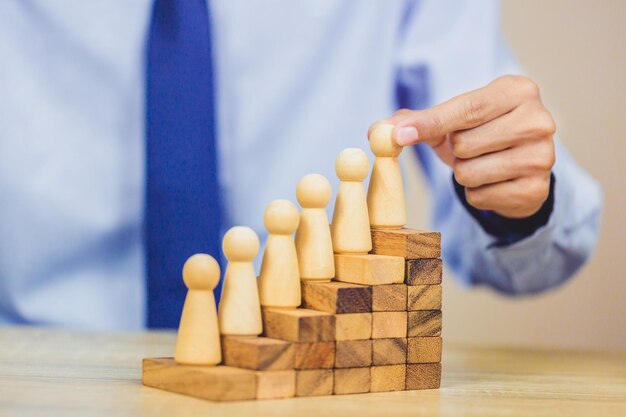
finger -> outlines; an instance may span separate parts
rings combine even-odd
[[[550,174],[531,177],[525,177],[514,180],[465,189],[465,195],[469,204],[478,209],[494,211],[503,216],[511,218],[521,218],[528,217],[536,213],[547,198],[549,193]]]
[[[519,105],[526,96],[522,94],[511,94],[512,88],[512,81],[505,79],[499,79],[484,87],[461,95],[429,109],[407,113],[396,122],[396,126],[393,133],[396,140],[400,145],[414,144],[418,142],[425,142],[432,145],[437,144],[437,140],[454,131],[470,129],[483,124],[509,112]]]
[[[540,174],[549,173],[554,163],[553,147],[550,142],[534,141],[519,147],[514,147],[501,151],[491,153],[470,159],[455,159],[454,168],[455,179],[463,186],[472,188],[506,181],[522,177]]]
[[[522,105],[512,111],[478,127],[471,129],[458,131],[450,133],[450,146],[455,157],[465,159],[474,158],[478,156],[506,149],[533,138],[545,138],[552,137],[555,127],[551,115],[543,107],[533,108],[529,106]]]

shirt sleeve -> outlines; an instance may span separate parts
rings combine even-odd
[[[442,163],[427,145],[419,145],[412,147],[420,162],[430,189],[432,218],[431,227],[442,232],[442,256],[459,280],[469,285],[486,285],[505,294],[518,295],[537,293],[559,285],[571,278],[591,255],[597,242],[602,208],[602,194],[598,183],[579,167],[563,145],[557,140],[550,214],[544,218],[542,224],[535,224],[519,236],[508,241],[486,230],[485,222],[480,222],[462,202],[454,188],[451,169]],[[481,86],[502,75],[521,72],[499,29],[499,3],[494,1],[473,2],[460,0],[434,1],[408,2],[407,13],[401,32],[396,81],[398,107],[423,108],[443,101],[455,95]]]

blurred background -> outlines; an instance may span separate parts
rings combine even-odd
[[[522,1],[504,0],[502,6],[504,32],[526,73],[541,86],[544,103],[552,111],[557,123],[557,134],[584,169],[591,173],[602,185],[605,196],[605,206],[600,243],[593,258],[572,281],[554,291],[539,296],[510,300],[487,290],[466,290],[453,280],[450,271],[444,272],[444,337],[447,343],[464,343],[476,345],[492,345],[575,348],[580,349],[607,348],[626,348],[626,182],[623,177],[626,158],[626,114],[626,0],[600,0],[592,2],[581,0]],[[410,226],[424,227],[426,215],[424,186],[415,178],[406,185],[422,198],[412,200]]]

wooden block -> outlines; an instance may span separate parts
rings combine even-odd
[[[373,366],[388,365],[405,364],[407,360],[407,338],[390,338],[388,339],[373,339],[373,358],[372,362]]]
[[[298,343],[295,344],[295,369],[320,369],[333,368],[335,359],[335,342],[320,342]]]
[[[441,383],[441,363],[429,363],[425,364],[407,364],[405,390],[418,390],[439,388]]]
[[[441,310],[442,302],[442,285],[417,285],[408,287],[408,293],[407,310],[411,311],[418,310]]]
[[[354,314],[337,314],[335,317],[335,340],[339,341],[344,340],[355,340],[370,339],[372,334],[372,313],[358,313]]]
[[[410,286],[413,285],[436,285],[441,284],[443,267],[442,260],[437,258],[432,259],[420,259],[406,260],[405,283]]]
[[[403,338],[407,337],[407,311],[395,312],[376,312],[372,313],[372,339],[393,338]]]
[[[372,287],[342,282],[335,282],[319,283],[302,281],[302,307],[332,313],[342,314],[347,313],[364,313],[372,311]]]
[[[399,364],[397,365],[375,366],[371,367],[371,375],[370,392],[378,392],[399,391],[405,389],[406,371],[406,364]]]
[[[407,295],[408,293],[406,284],[392,284],[390,285],[382,285],[372,286],[372,311],[376,312],[381,311],[407,311]]]
[[[300,370],[296,371],[296,396],[300,397],[305,396],[313,396],[330,395],[333,393],[334,377],[334,373],[332,369],[322,369],[318,370]]]
[[[224,365],[255,370],[285,370],[294,368],[295,349],[292,343],[286,341],[264,337],[252,337],[222,336],[222,353]]]
[[[256,395],[256,376],[254,371],[225,366],[202,366],[178,365],[173,358],[148,358],[143,360],[142,367],[142,381],[144,385],[182,394],[215,401],[230,401],[254,399]]]
[[[394,256],[373,255],[369,254],[364,255],[348,254],[335,254],[335,265],[336,275],[335,280],[357,284],[370,285],[378,285],[399,283],[403,283],[405,270],[404,259],[400,257]]]
[[[382,255],[399,256],[406,259],[429,258],[437,258],[441,256],[441,234],[438,232],[414,230],[413,229],[372,229],[372,249],[371,253]]]
[[[407,345],[407,363],[436,363],[441,361],[442,347],[442,337],[409,337]]]
[[[349,340],[345,341],[336,341],[335,368],[344,368],[369,367],[372,363],[372,340]]]
[[[412,311],[408,312],[408,327],[407,334],[409,337],[413,337],[417,336],[426,337],[440,336],[442,327],[442,315],[440,310],[423,310],[421,311]]]
[[[332,314],[306,309],[294,309],[266,308],[262,310],[264,333],[267,337],[296,342],[304,342],[333,341],[335,333],[335,318]]]
[[[339,395],[344,394],[365,393],[370,391],[370,377],[371,373],[369,367],[365,367],[361,368],[356,368],[334,369],[334,388],[333,393]]]
[[[295,396],[296,390],[296,370],[281,370],[277,371],[256,371],[256,399],[269,399],[290,398]]]

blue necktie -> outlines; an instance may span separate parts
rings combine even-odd
[[[186,292],[181,275],[182,266],[189,256],[198,252],[209,253],[217,257],[220,251],[220,232],[221,216],[216,154],[213,91],[212,56],[209,17],[206,0],[155,0],[147,45],[146,84],[146,180],[145,231],[147,287],[147,325],[152,328],[174,328],[178,326]]]

